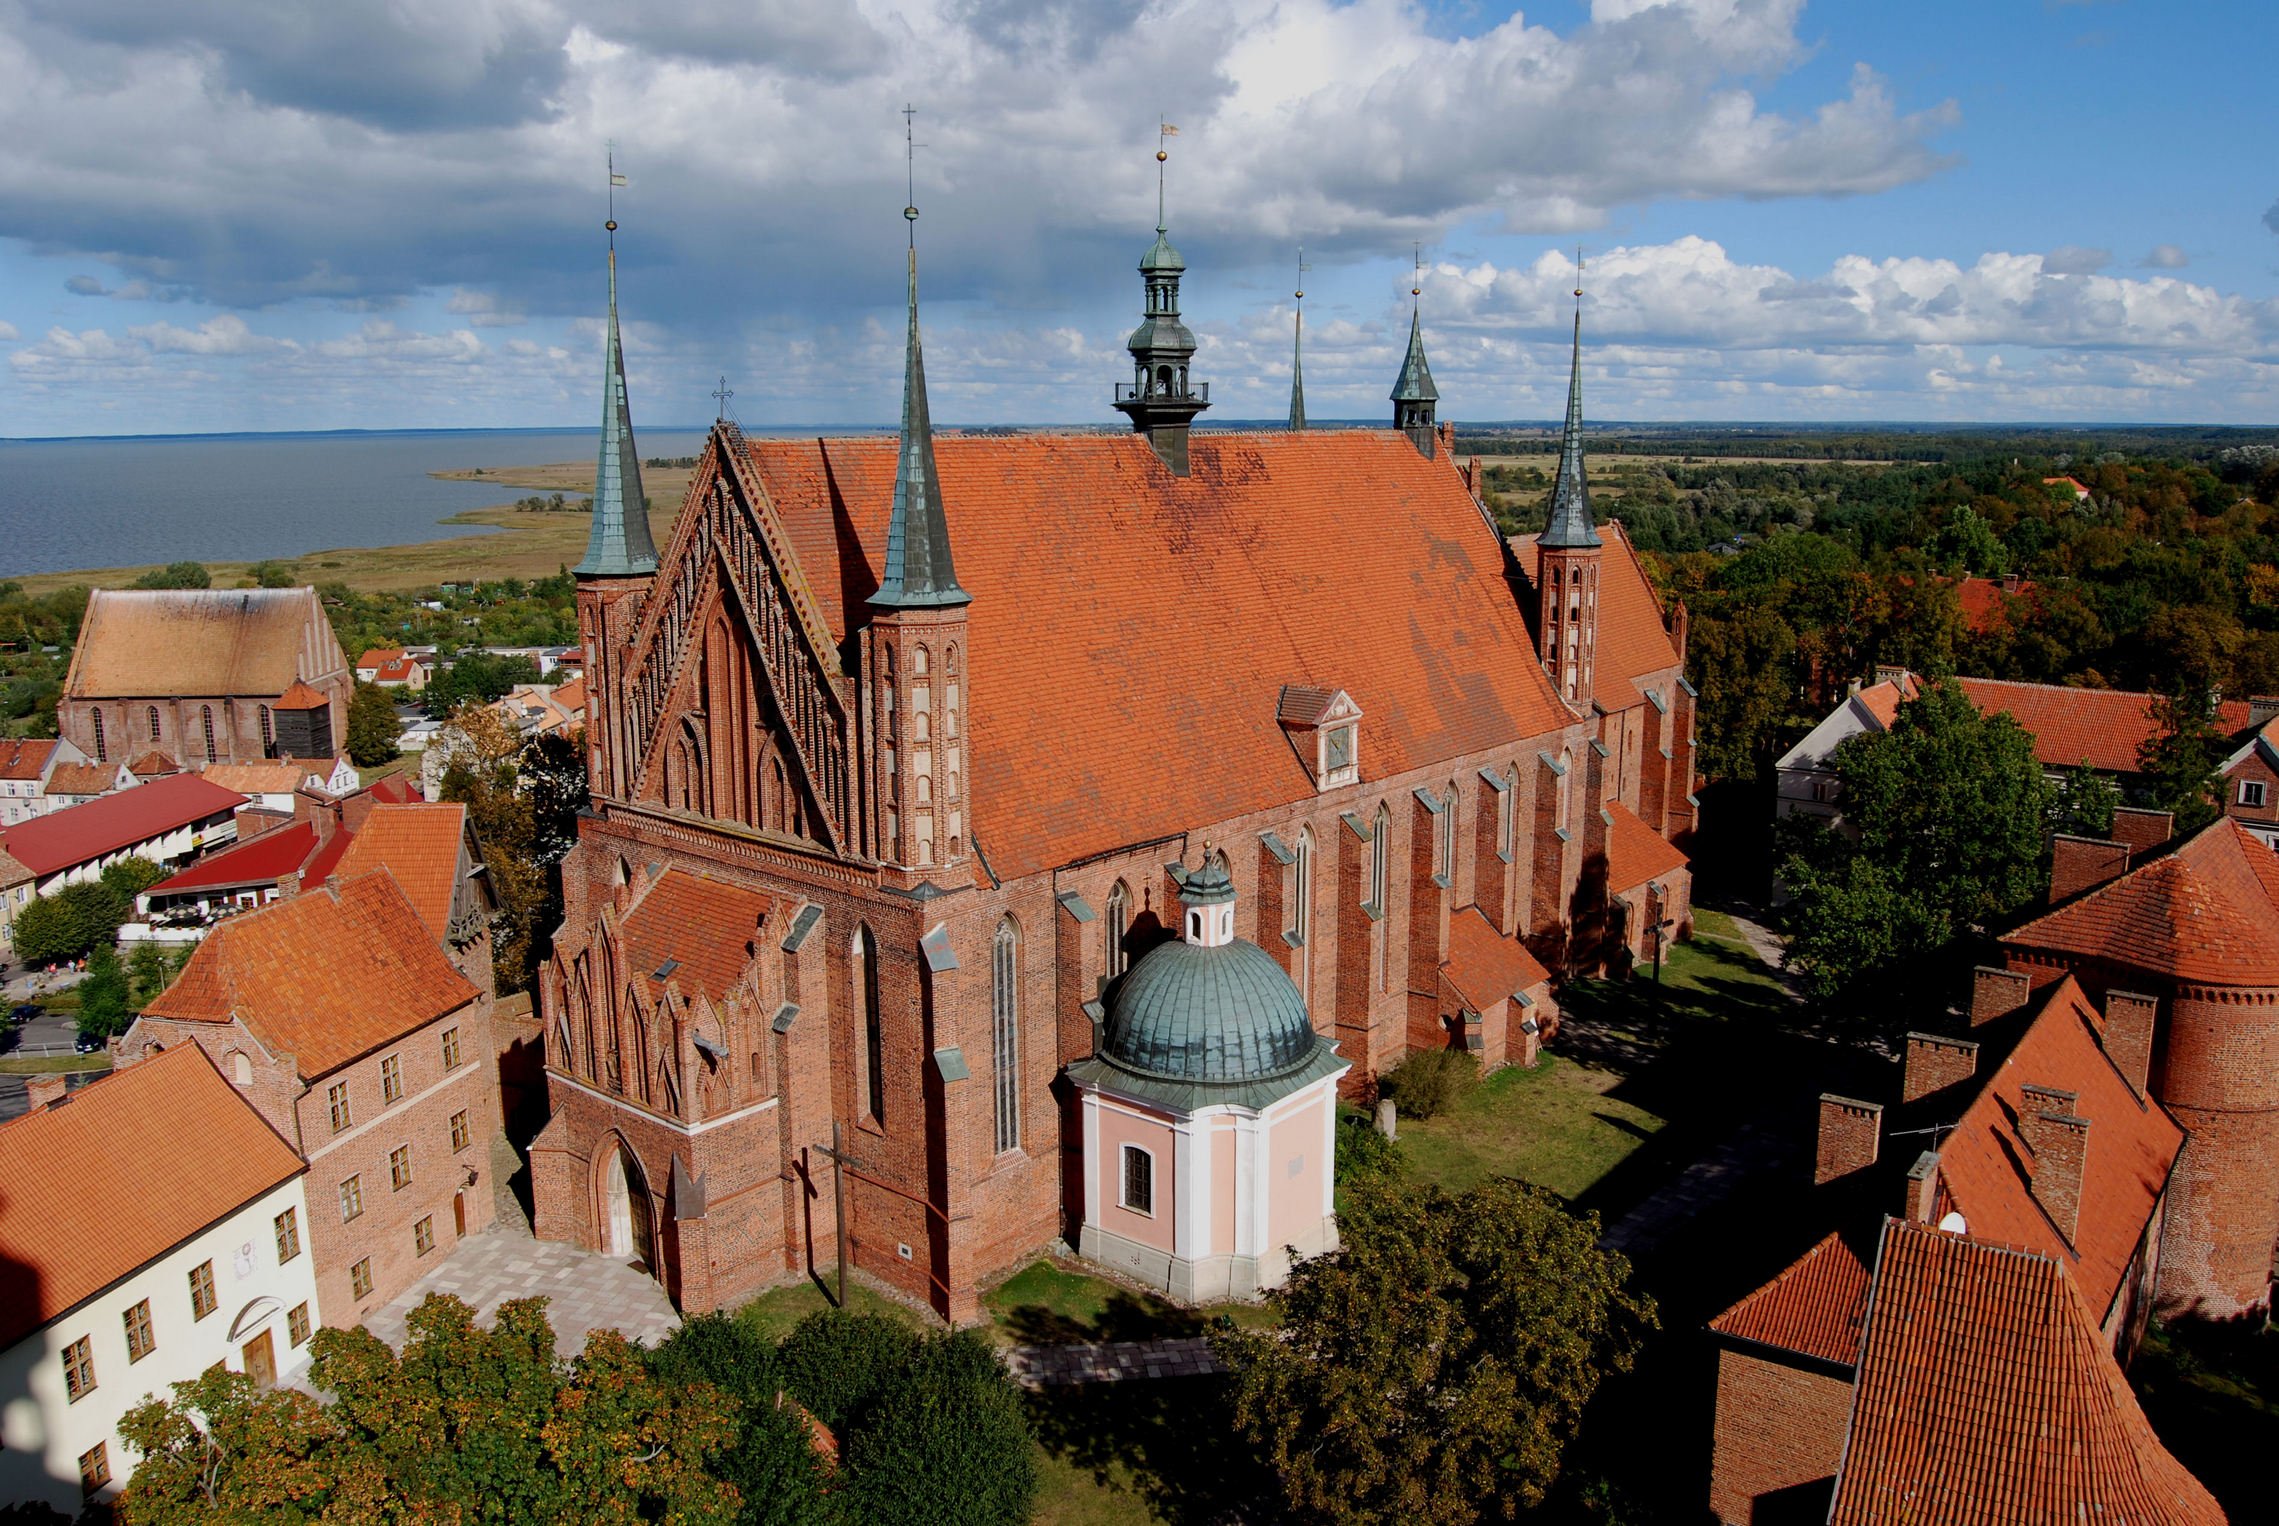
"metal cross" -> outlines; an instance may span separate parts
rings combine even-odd
[[[866,1170],[869,1163],[843,1151],[841,1125],[835,1117],[832,1123],[832,1143],[828,1146],[813,1146],[814,1152],[832,1163],[834,1172],[834,1208],[837,1262],[835,1303],[844,1310],[846,1299],[846,1271],[849,1254],[844,1175],[846,1169]]]
[[[718,406],[717,419],[724,421],[727,416],[727,404],[735,395],[732,389],[727,388],[724,373],[720,378],[717,387],[711,395],[715,397]]]

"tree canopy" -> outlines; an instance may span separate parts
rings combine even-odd
[[[375,684],[361,682],[356,685],[349,706],[346,725],[346,750],[352,763],[361,769],[378,767],[396,757],[402,730],[393,701],[386,690]]]

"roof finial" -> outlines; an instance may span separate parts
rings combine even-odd
[[[609,251],[605,343],[604,409],[587,555],[574,571],[589,576],[643,576],[655,572],[657,558],[649,528],[627,393],[618,310],[614,239],[618,224],[614,216],[614,190],[626,186],[626,177],[614,169],[614,141],[606,146]]]
[[[916,145],[914,141],[914,105],[907,103],[901,114],[905,115],[906,135],[906,204],[903,214],[908,224],[909,246],[914,253],[915,225],[919,212],[915,205],[914,186],[914,157]]]
[[[1412,312],[1421,314],[1421,242],[1412,243]]]
[[[615,140],[605,140],[605,154],[607,167],[608,197],[608,212],[605,228],[609,236],[608,241],[612,257],[614,252],[614,234],[618,226],[614,216],[614,190],[627,184],[626,178],[614,170],[614,154]]]
[[[1167,221],[1165,209],[1165,166],[1168,156],[1165,144],[1168,137],[1178,135],[1179,129],[1161,118],[1159,113],[1159,146],[1155,157],[1158,163],[1159,189],[1158,234],[1167,233]]]
[[[1303,395],[1302,366],[1302,302],[1304,298],[1304,276],[1310,269],[1304,258],[1302,244],[1298,252],[1298,283],[1295,289],[1295,315],[1292,388],[1288,427],[1293,430],[1302,430],[1307,427]]]

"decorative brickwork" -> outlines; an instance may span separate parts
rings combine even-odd
[[[1879,1105],[1824,1093],[1820,1100],[1814,1179],[1817,1186],[1874,1166],[1878,1155],[1883,1107]]]
[[[1968,1080],[1976,1073],[1979,1047],[1976,1042],[1921,1032],[1906,1034],[1903,1083],[1901,1101],[1910,1102]]]
[[[1748,1526],[1770,1520],[1822,1520],[1832,1493],[1852,1401],[1852,1383],[1846,1370],[1800,1357],[1727,1345],[1718,1352],[1715,1443],[1709,1508],[1725,1526]]]

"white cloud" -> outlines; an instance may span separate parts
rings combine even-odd
[[[528,322],[527,315],[520,310],[503,306],[498,293],[462,287],[454,291],[447,305],[448,312],[465,316],[474,327],[506,327],[519,326]]]
[[[2138,263],[2139,268],[2169,270],[2185,268],[2191,262],[2188,253],[2178,245],[2165,243],[2154,246]]]
[[[234,314],[221,314],[190,330],[166,322],[130,327],[128,334],[155,354],[185,354],[209,356],[240,356],[266,354],[299,348],[294,342],[254,333],[243,319]]]
[[[2042,256],[2042,268],[2045,273],[2055,275],[2092,275],[2112,263],[2112,252],[2107,248],[2064,245],[2052,249]]]
[[[0,319],[0,343],[11,343],[17,341],[20,337],[19,332],[12,324]]]

